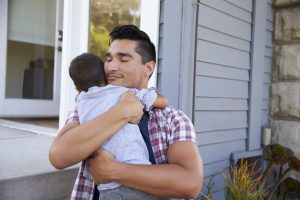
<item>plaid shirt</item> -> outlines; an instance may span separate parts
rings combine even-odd
[[[162,164],[167,163],[167,150],[169,146],[173,143],[177,141],[192,141],[197,143],[194,128],[191,122],[185,114],[181,111],[177,110],[172,107],[166,107],[165,109],[161,109],[155,108],[151,109],[149,113],[149,123],[148,121],[149,134],[155,159],[157,164]],[[94,182],[84,177],[83,174],[85,166],[85,161],[83,161],[79,170],[72,193],[71,198],[73,200],[82,200],[80,199],[92,200],[93,198]],[[73,121],[79,122],[78,113],[76,107],[75,110],[71,111],[68,116],[66,124]]]

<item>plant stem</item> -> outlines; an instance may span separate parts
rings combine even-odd
[[[272,197],[274,192],[276,191],[276,189],[284,179],[290,171],[291,169],[292,168],[288,168],[279,178],[275,185],[273,186],[270,192],[268,198],[267,196],[267,200],[271,200]]]
[[[266,180],[267,177],[271,171],[274,165],[274,164],[272,161],[268,166],[264,173],[263,174],[260,180],[261,184],[263,184]]]

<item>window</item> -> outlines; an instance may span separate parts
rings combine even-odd
[[[109,34],[115,26],[120,25],[129,24],[133,24],[139,27],[140,25],[140,14],[141,0],[91,0],[90,7],[90,14],[89,37],[89,52],[93,53],[99,56],[103,59],[109,45]]]

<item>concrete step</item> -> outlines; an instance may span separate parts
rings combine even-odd
[[[28,200],[55,199],[60,200],[69,199],[75,180],[78,170],[78,165],[61,171],[56,170],[50,163],[48,159],[48,151],[55,137],[35,134],[28,132],[4,127],[0,127],[0,200],[18,200],[16,199]]]
[[[61,200],[70,199],[71,192],[74,184],[76,175],[77,175],[78,169],[72,169],[70,170],[66,170],[59,172],[52,172],[41,174],[21,177],[17,178],[2,180],[0,182],[0,199],[3,200],[48,200]]]

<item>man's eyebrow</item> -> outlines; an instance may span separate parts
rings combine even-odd
[[[122,52],[118,52],[117,55],[119,57],[128,57],[133,58],[133,56],[131,54]]]
[[[117,52],[116,55],[118,57],[126,57],[133,58],[133,56],[131,54],[122,52]],[[109,52],[108,51],[105,55],[106,59],[108,57],[112,57],[111,53]]]

